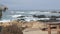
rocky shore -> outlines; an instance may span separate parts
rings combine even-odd
[[[38,21],[29,21],[31,22],[23,21],[18,21],[14,20],[14,21],[3,23],[2,21],[0,24],[0,28],[2,33],[7,34],[16,34],[14,32],[18,33],[19,34],[23,34],[23,32],[22,31],[26,29],[33,29],[31,30],[35,29],[44,30],[45,27],[46,29],[48,25],[46,23]],[[53,25],[53,27],[54,27],[54,26]],[[56,26],[55,25],[55,27],[56,27]],[[11,33],[11,31],[12,31],[12,32]]]

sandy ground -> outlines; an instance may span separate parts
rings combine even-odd
[[[23,34],[48,34],[48,31],[43,31],[39,29],[25,29],[23,32]],[[50,33],[55,34],[57,34],[57,32],[58,31],[54,30]],[[0,34],[2,34],[1,31]]]
[[[22,32],[25,34],[48,34],[48,31],[43,31],[39,29],[26,29]],[[52,31],[51,34],[57,34],[57,32],[56,31]]]

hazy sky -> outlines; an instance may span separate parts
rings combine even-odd
[[[0,0],[0,4],[3,4],[8,6],[10,8],[8,9],[17,10],[17,9],[24,10],[42,10],[55,9],[60,9],[60,0]]]

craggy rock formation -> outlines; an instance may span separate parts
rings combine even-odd
[[[0,6],[0,11],[6,11],[8,9],[7,6]]]
[[[43,15],[33,15],[33,17],[41,18],[45,18],[47,16]]]
[[[6,11],[8,8],[5,6],[0,6],[0,20],[2,17],[2,11]]]

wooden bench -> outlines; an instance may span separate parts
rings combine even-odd
[[[51,23],[47,23],[48,27],[48,34],[51,34],[51,25],[56,25],[57,27],[57,34],[60,34],[60,22],[49,22]]]

